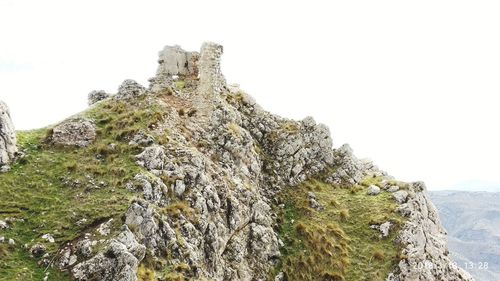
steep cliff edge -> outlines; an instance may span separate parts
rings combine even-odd
[[[160,52],[158,70],[147,89],[132,80],[125,80],[114,96],[98,90],[89,94],[90,109],[53,127],[18,134],[18,145],[23,153],[8,172],[0,174],[1,213],[0,274],[6,280],[66,280],[412,280],[471,280],[468,274],[453,266],[447,255],[445,234],[423,184],[398,182],[369,162],[356,159],[347,145],[334,149],[328,128],[309,117],[299,121],[282,118],[261,109],[251,97],[235,86],[227,85],[220,69],[222,46],[212,43],[204,43],[200,52],[187,52],[178,46],[168,47]]]

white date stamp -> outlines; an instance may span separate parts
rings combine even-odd
[[[452,262],[448,265],[454,269],[456,269],[460,267],[466,270],[488,270],[489,266],[488,262],[484,261],[479,261],[481,262],[464,262],[462,263]],[[415,270],[429,270],[438,269],[439,267],[429,261],[422,261],[424,262],[419,262],[412,265]]]
[[[462,268],[466,270],[474,269],[479,270],[487,270],[489,265],[488,266],[488,262],[482,261],[478,262],[474,262],[470,261],[471,262],[465,262],[461,264]],[[453,262],[452,265],[453,267],[457,267],[460,265],[455,262]]]

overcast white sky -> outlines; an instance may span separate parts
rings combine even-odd
[[[350,143],[358,156],[371,158],[383,169],[402,180],[425,180],[430,189],[449,187],[465,180],[500,182],[499,162],[500,144],[498,98],[500,91],[500,2],[493,1],[251,1],[53,1],[0,0],[0,98],[9,104],[17,130],[47,126],[86,108],[87,93],[100,88],[113,93],[124,79],[132,78],[145,85],[156,70],[157,53],[165,45],[178,44],[188,50],[198,50],[204,40],[216,41],[224,45],[223,71],[229,83],[238,83],[265,108],[284,117],[299,119],[309,115],[330,127],[335,145]]]

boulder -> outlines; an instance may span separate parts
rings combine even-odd
[[[138,265],[144,257],[146,249],[145,247],[137,242],[134,236],[128,228],[125,225],[122,232],[116,239],[112,239],[107,249],[88,260],[78,264],[72,269],[72,273],[75,280],[95,280],[112,281],[116,280],[127,281],[137,281],[137,276],[136,274]]]
[[[395,192],[399,190],[399,187],[394,185],[395,186],[390,186],[387,191],[391,193]]]
[[[317,210],[321,210],[323,208],[317,200],[316,195],[312,192],[308,192],[308,196],[309,206],[310,207]]]
[[[8,224],[6,224],[8,223],[2,220],[0,220],[0,230],[7,229],[9,228]]]
[[[383,238],[387,237],[392,226],[392,223],[388,221],[379,226],[379,229]]]
[[[89,120],[84,118],[74,118],[65,121],[53,128],[51,137],[50,138],[51,143],[58,145],[67,146],[85,147],[92,143],[96,137],[96,128],[94,124]]]
[[[146,148],[143,152],[136,156],[137,162],[139,165],[149,170],[161,170],[164,168],[166,160],[165,149],[163,146],[155,145]]]
[[[77,254],[84,258],[88,258],[91,257],[92,251],[92,241],[91,241],[88,239],[83,239],[76,244],[76,250]]]
[[[89,106],[107,98],[110,97],[110,94],[102,90],[97,90],[99,91],[94,90],[88,94],[88,104]]]
[[[33,257],[40,257],[44,255],[46,251],[46,247],[42,244],[36,243],[38,244],[34,244],[30,249],[30,252]]]
[[[12,123],[10,114],[9,110],[7,106],[4,102],[0,101],[0,171],[4,170],[8,170],[9,165],[17,154],[16,139],[16,134]]]
[[[42,235],[41,238],[49,242],[50,243],[54,243],[55,241],[55,240],[52,235],[47,233],[47,234]]]
[[[121,85],[119,87],[118,92],[115,97],[117,99],[128,99],[137,97],[142,95],[146,93],[146,88],[135,81],[136,80],[129,79],[123,81]]]
[[[389,232],[392,226],[392,223],[388,221],[378,225],[370,225],[370,228],[380,231],[381,235],[380,234],[380,238],[385,238],[389,236]]]
[[[404,190],[400,190],[393,193],[393,197],[398,204],[402,204],[406,202],[408,196],[408,192]]]
[[[368,188],[367,194],[370,195],[378,195],[380,192],[380,187],[379,187],[375,185],[370,185]]]
[[[347,144],[345,144],[334,150],[334,165],[336,168],[326,179],[327,182],[335,185],[345,185],[349,186],[361,182],[365,176],[385,176],[388,174],[381,170],[370,161],[368,160],[358,159],[353,153],[353,149]]]

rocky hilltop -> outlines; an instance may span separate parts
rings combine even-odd
[[[434,207],[428,197],[423,183],[406,183],[395,180],[370,162],[357,159],[347,144],[335,150],[328,128],[309,117],[299,121],[279,117],[264,110],[247,94],[236,86],[227,84],[220,68],[223,47],[214,43],[203,43],[200,52],[188,52],[177,46],[167,46],[159,54],[157,73],[147,88],[132,80],[125,80],[114,94],[93,90],[89,95],[89,109],[53,126],[28,132],[17,132],[17,141],[7,109],[2,103],[0,121],[0,165],[4,173],[0,174],[0,279],[5,280],[437,280],[472,280],[469,274],[451,264],[446,245],[446,236]]]

